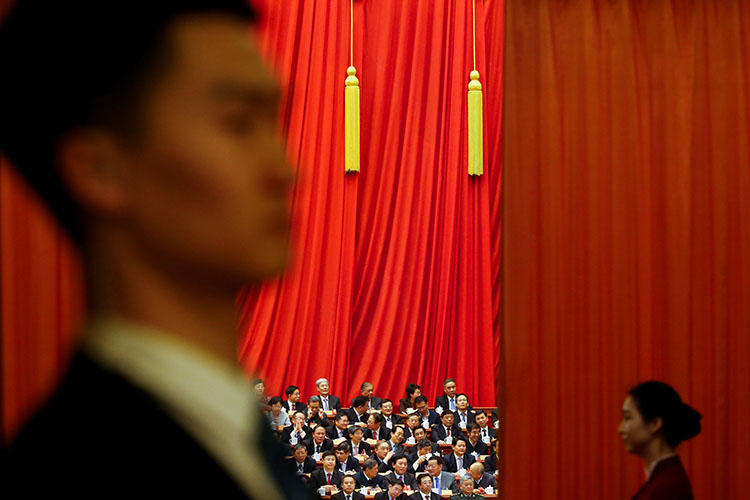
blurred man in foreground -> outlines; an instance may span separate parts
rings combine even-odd
[[[10,447],[3,486],[33,499],[70,494],[77,498],[124,496],[240,498],[300,497],[305,492],[285,467],[252,398],[248,381],[238,366],[235,297],[240,288],[279,274],[286,266],[288,238],[287,193],[291,180],[275,130],[279,87],[263,64],[248,31],[255,14],[244,0],[125,2],[19,0],[0,27],[0,109],[0,148],[37,192],[78,245],[84,257],[89,302],[83,340],[55,394],[28,423]]]

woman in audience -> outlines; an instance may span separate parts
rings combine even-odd
[[[676,452],[676,448],[681,442],[697,435],[701,429],[701,414],[683,402],[677,392],[670,386],[662,382],[649,381],[640,384],[630,390],[623,404],[623,418],[618,428],[626,449],[630,453],[640,456],[646,465],[646,482],[634,496],[632,500],[692,500],[693,496],[691,486],[685,470]]]
[[[421,395],[421,387],[417,384],[411,383],[406,386],[406,398],[401,399],[399,403],[399,413],[407,413],[407,409],[414,409],[414,399]]]
[[[286,427],[291,425],[291,421],[286,411],[282,406],[282,402],[281,397],[275,396],[269,400],[270,411],[267,415],[270,423],[271,428],[275,431],[279,431],[279,427]]]

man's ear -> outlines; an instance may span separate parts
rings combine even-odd
[[[90,129],[80,129],[69,132],[60,140],[56,153],[56,164],[61,178],[75,202],[94,215],[110,216],[120,214],[125,210],[128,200],[128,179],[125,159],[120,144],[111,133]]]

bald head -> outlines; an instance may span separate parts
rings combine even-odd
[[[470,467],[469,469],[471,476],[475,479],[479,479],[482,475],[484,472],[484,465],[478,462],[474,462]]]

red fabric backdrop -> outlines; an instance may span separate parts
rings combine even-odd
[[[323,375],[331,380],[332,390],[348,404],[363,380],[371,381],[379,397],[401,398],[407,382],[418,382],[431,400],[442,392],[441,379],[454,375],[460,390],[470,393],[473,405],[495,405],[496,342],[493,330],[493,296],[499,305],[499,243],[500,131],[503,13],[503,2],[477,2],[477,64],[484,90],[486,175],[471,179],[466,172],[466,90],[472,63],[472,2],[411,2],[391,0],[355,2],[354,61],[361,87],[361,173],[344,175],[343,86],[349,59],[349,1],[297,1],[268,3],[268,24],[262,30],[262,46],[289,90],[283,113],[289,154],[298,168],[298,183],[293,195],[293,238],[298,258],[284,278],[244,297],[241,357],[249,370],[257,370],[265,380],[270,394],[280,394],[287,384],[300,385],[304,398],[315,393],[314,381]]]
[[[644,479],[640,460],[627,455],[616,432],[626,388],[645,378],[657,378],[672,383],[688,402],[704,414],[702,434],[679,447],[698,499],[747,499],[750,483],[750,197],[750,3],[740,0],[690,2],[656,1],[541,1],[508,3],[504,134],[502,347],[504,366],[506,499],[630,498]]]

